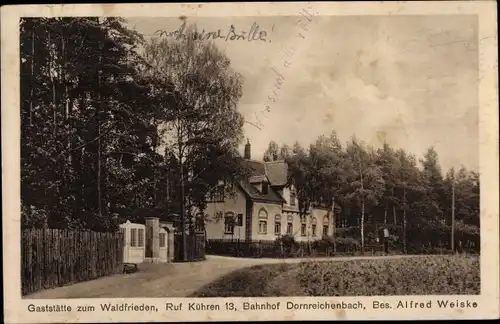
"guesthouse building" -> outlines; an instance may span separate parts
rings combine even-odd
[[[300,216],[295,188],[288,182],[288,164],[284,161],[277,161],[265,162],[251,159],[251,145],[248,141],[245,146],[243,162],[251,171],[247,178],[235,180],[231,183],[221,183],[211,191],[207,198],[207,206],[203,213],[195,211],[199,217],[203,216],[207,239],[273,240],[287,234],[295,237],[296,241],[318,240],[324,236],[333,234],[333,218],[329,210],[317,207],[311,208],[306,215]]]

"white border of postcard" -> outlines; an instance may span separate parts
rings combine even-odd
[[[199,321],[293,320],[378,319],[447,319],[498,318],[500,314],[499,283],[498,140],[498,76],[496,5],[495,1],[431,2],[403,2],[257,3],[167,4],[88,4],[5,6],[1,8],[2,72],[2,140],[4,295],[5,323],[40,323],[107,322]],[[21,298],[20,279],[20,176],[19,51],[19,17],[62,16],[121,16],[125,17],[170,16],[257,16],[296,15],[305,6],[312,6],[319,15],[440,15],[469,14],[479,16],[480,114],[481,233],[481,296],[411,296],[369,297],[293,297],[271,298],[213,298],[209,302],[220,304],[222,310],[228,301],[241,305],[243,301],[280,301],[284,305],[286,301],[305,302],[330,301],[361,301],[368,306],[366,310],[332,311],[287,310],[283,308],[279,311],[188,311],[186,306],[183,311],[172,313],[162,311],[166,302],[181,303],[196,302],[196,298],[65,299],[51,300],[29,300]],[[374,300],[393,302],[400,300],[425,301],[441,299],[477,302],[477,307],[464,310],[450,309],[410,309],[374,310],[370,306]],[[28,304],[58,304],[71,305],[74,311],[77,305],[94,305],[99,311],[83,313],[76,312],[38,313],[28,311]],[[106,302],[137,304],[143,303],[156,305],[161,311],[152,313],[136,312],[101,312],[99,305]],[[207,302],[207,298],[197,300]]]

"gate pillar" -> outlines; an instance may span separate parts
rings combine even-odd
[[[145,261],[152,263],[159,263],[159,232],[160,228],[159,223],[159,217],[145,217],[146,233],[146,240]]]

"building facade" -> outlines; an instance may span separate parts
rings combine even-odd
[[[236,180],[229,184],[221,184],[212,190],[207,198],[207,206],[203,214],[207,239],[270,240],[274,240],[284,235],[293,235],[297,241],[319,240],[324,236],[331,236],[334,230],[333,225],[334,221],[330,211],[322,208],[311,208],[309,212],[301,217],[299,211],[295,188],[288,183],[288,166],[285,161],[260,162],[251,159],[251,146],[249,142],[245,145],[244,163],[252,170],[248,179]],[[201,218],[201,213],[196,212]]]

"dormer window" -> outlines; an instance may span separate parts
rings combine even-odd
[[[294,189],[291,189],[290,192],[290,206],[295,206],[296,202],[296,193]]]
[[[262,184],[262,193],[264,194],[268,194],[268,184],[265,180]]]
[[[218,185],[213,188],[212,189],[208,194],[208,202],[224,202],[225,194],[225,189],[224,182],[219,182]]]

